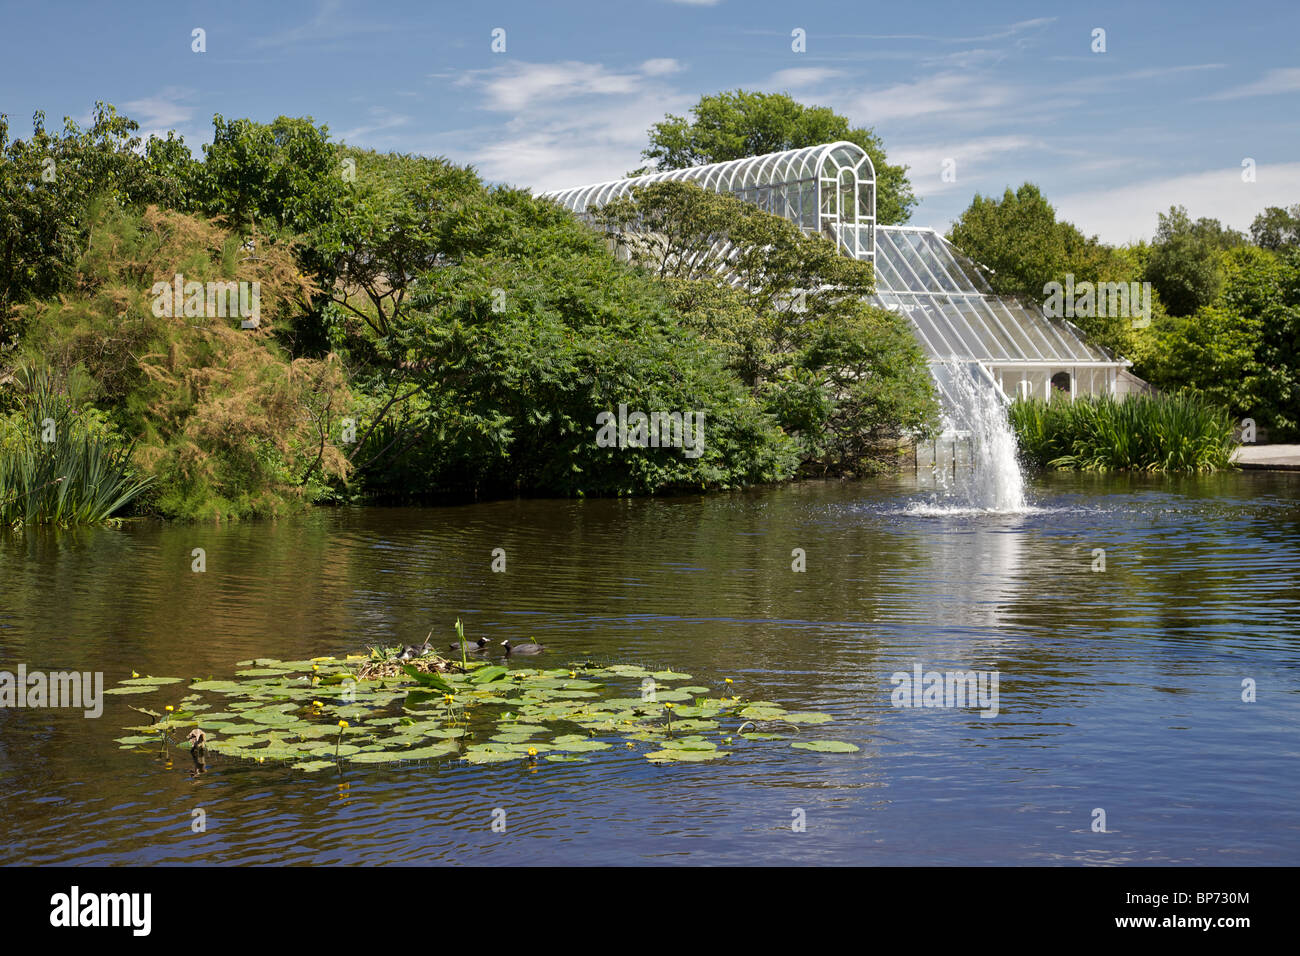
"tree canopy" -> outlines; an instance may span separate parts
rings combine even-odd
[[[806,106],[784,93],[767,93],[739,90],[703,96],[691,109],[691,118],[669,114],[649,130],[649,145],[643,152],[644,158],[653,162],[659,171],[717,162],[846,140],[863,148],[870,157],[876,173],[876,214],[879,224],[899,224],[907,222],[918,201],[907,177],[907,166],[889,164],[881,138],[869,128],[851,126],[849,120],[826,107]]]

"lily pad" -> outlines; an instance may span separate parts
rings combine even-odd
[[[120,682],[125,685],[137,685],[141,686],[152,685],[163,685],[181,682],[179,678],[163,677],[142,677],[136,678],[126,679]]]
[[[471,751],[463,755],[462,759],[472,764],[484,764],[518,760],[520,756],[516,753],[491,751]]]
[[[698,750],[664,749],[647,753],[645,757],[654,763],[679,762],[701,762],[731,755],[731,751],[713,750]]]
[[[153,692],[161,688],[157,685],[149,685],[147,686],[134,686],[118,687],[103,691],[103,695],[128,695]]]
[[[332,768],[337,765],[332,761],[326,760],[316,760],[293,764],[292,769],[299,770],[310,773]]]
[[[815,740],[811,741],[798,741],[791,744],[793,748],[802,749],[824,753],[842,753],[857,752],[861,749],[853,744],[841,741],[825,740]]]

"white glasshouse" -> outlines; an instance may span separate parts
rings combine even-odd
[[[994,294],[979,267],[933,229],[875,224],[875,172],[866,152],[853,143],[839,142],[578,187],[543,194],[582,215],[642,185],[665,180],[688,180],[713,191],[728,193],[790,220],[809,233],[821,233],[834,241],[845,254],[874,263],[875,276],[874,304],[905,314],[929,360],[941,394],[949,406],[956,401],[949,387],[953,368],[963,367],[1003,396],[1121,395],[1141,383],[1125,370],[1132,363],[1088,342],[1078,328],[1063,320],[1047,317],[1040,305]]]

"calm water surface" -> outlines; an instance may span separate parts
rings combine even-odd
[[[209,757],[209,773],[194,779],[184,750],[168,761],[114,744],[140,698],[108,696],[98,721],[71,711],[0,710],[0,863],[310,863],[1295,864],[1300,858],[1300,475],[1246,473],[1175,481],[1054,475],[1031,486],[1032,512],[1014,517],[949,512],[911,477],[873,483],[811,484],[737,495],[663,500],[523,501],[440,508],[326,510],[293,520],[196,527],[155,524],[0,539],[0,670],[103,670],[107,686],[131,674],[230,676],[237,660],[342,655],[371,642],[417,642],[435,624],[446,642],[458,614],[472,636],[535,637],[553,650],[528,662],[556,666],[573,659],[669,666],[711,686],[730,676],[743,695],[835,716],[812,734],[855,742],[861,753],[817,755],[774,742],[747,744],[714,764],[653,766],[633,750],[598,752],[588,764],[364,766],[312,775]],[[924,667],[999,671],[1000,715],[984,720],[975,710],[892,708],[890,674]],[[507,573],[490,573],[491,550],[506,549]],[[791,549],[807,551],[807,573],[791,572]],[[207,573],[190,571],[194,547],[206,549]],[[507,811],[507,833],[491,832],[493,808]],[[191,810],[206,811],[207,832],[191,833]],[[1093,808],[1105,809],[1108,833],[1092,832]],[[1257,702],[1241,701],[1245,678],[1257,682]],[[795,808],[806,812],[807,832],[791,831]],[[1092,572],[1096,548],[1105,549],[1106,571]]]

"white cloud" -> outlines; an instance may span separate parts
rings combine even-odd
[[[989,166],[994,158],[1010,153],[1020,154],[1030,150],[1045,148],[1042,142],[1025,136],[1006,135],[917,146],[901,144],[889,151],[889,161],[910,166],[908,176],[918,196],[923,197],[954,191],[969,193],[973,191],[970,180],[982,175],[986,180]],[[955,162],[955,181],[946,182],[941,178],[945,162],[950,159]]]
[[[1121,73],[1090,75],[1083,75],[1082,71],[1070,81],[1061,86],[1062,91],[1095,93],[1102,92],[1110,88],[1118,87],[1125,91],[1131,90],[1135,82],[1159,80],[1174,77],[1181,77],[1191,73],[1223,69],[1227,65],[1223,63],[1204,63],[1165,67],[1154,67]]]
[[[790,89],[805,89],[822,83],[830,79],[843,75],[841,70],[823,67],[801,67],[781,70],[771,75],[764,85],[771,88]]]
[[[628,95],[643,92],[647,78],[661,76],[681,69],[674,60],[648,60],[637,71],[623,72],[613,71],[601,64],[572,61],[545,63],[514,62],[489,71],[475,71],[458,80],[461,85],[481,85],[487,96],[486,108],[503,111],[518,111],[583,95]]]
[[[1229,89],[1205,98],[1209,100],[1222,101],[1257,96],[1300,92],[1300,68],[1283,68],[1270,70],[1258,81]]]
[[[1059,216],[1072,222],[1088,235],[1098,234],[1104,241],[1118,244],[1151,237],[1155,231],[1158,213],[1166,212],[1173,205],[1184,205],[1192,218],[1210,217],[1236,229],[1245,230],[1266,206],[1289,206],[1300,193],[1300,163],[1262,164],[1257,167],[1257,182],[1242,183],[1240,168],[1207,171],[1158,180],[1151,180],[1117,188],[1099,189],[1062,196],[1054,202]]]
[[[647,76],[661,76],[679,72],[684,68],[677,60],[670,58],[657,58],[644,61],[640,67],[641,73]]]
[[[894,34],[886,35],[864,34],[848,34],[840,35],[848,38],[888,40],[914,40],[950,43],[986,42],[993,40],[1010,38],[1048,25],[1056,21],[1057,17],[1045,17],[1016,22],[998,32],[976,36],[952,37],[930,34]]]
[[[193,97],[195,91],[177,87],[167,87],[154,95],[124,102],[120,111],[139,124],[140,128],[137,134],[144,143],[152,137],[166,138],[169,132],[175,131],[189,141],[201,137],[200,130],[189,126],[194,114],[194,107],[181,102]]]
[[[371,106],[367,112],[370,121],[356,127],[341,132],[335,137],[346,142],[354,142],[361,139],[371,137],[375,133],[407,126],[413,120],[410,116],[394,112],[383,107]]]
[[[122,109],[125,114],[140,123],[142,129],[151,128],[171,129],[188,122],[193,115],[195,109],[178,101],[192,97],[192,91],[175,87],[167,87],[155,95],[125,102]]]
[[[848,105],[853,121],[869,125],[892,119],[914,119],[920,116],[938,117],[946,115],[972,122],[980,113],[999,109],[1012,101],[1012,93],[1009,88],[971,74],[949,72],[926,77],[917,81],[901,83],[860,93]]]
[[[668,112],[682,112],[691,100],[687,97],[666,94],[629,101],[616,101],[568,113],[562,110],[545,117],[529,115],[510,122],[506,135],[473,150],[472,162],[487,179],[531,187],[537,192],[617,179],[644,162],[639,155],[647,142],[646,131]]]

